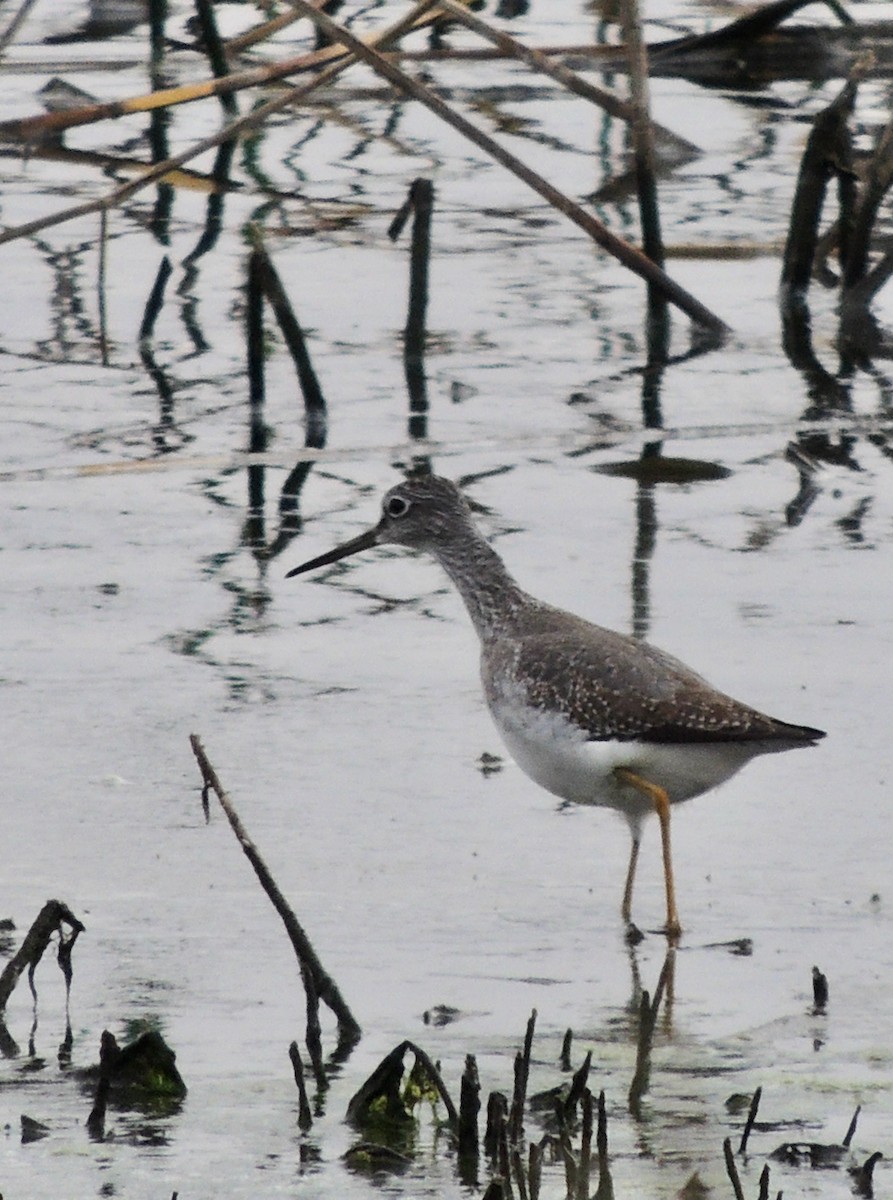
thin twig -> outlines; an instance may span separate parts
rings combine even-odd
[[[261,884],[283,921],[301,967],[306,967],[312,975],[314,985],[319,996],[337,1017],[341,1042],[358,1040],[361,1029],[332,979],[325,971],[305,932],[275,882],[243,825],[206,754],[199,738],[190,734],[190,743],[202,774],[204,785],[214,791],[243,850],[255,871]]]
[[[852,1118],[842,1142],[843,1147],[849,1148],[855,1133],[858,1121],[861,1111],[861,1105],[857,1105]]]

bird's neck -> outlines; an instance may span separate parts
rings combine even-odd
[[[461,595],[479,637],[484,642],[494,639],[509,628],[530,599],[514,580],[499,556],[475,530],[467,529],[463,537],[445,540],[438,544],[435,551],[436,556]]]

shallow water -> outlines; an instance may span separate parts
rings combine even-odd
[[[106,1142],[91,1143],[83,1126],[91,1104],[56,1061],[65,1021],[62,981],[49,957],[37,971],[39,1023],[30,1049],[31,1003],[22,981],[6,1013],[21,1054],[0,1064],[3,1195],[368,1195],[370,1183],[340,1161],[355,1136],[342,1121],[348,1100],[385,1052],[409,1036],[439,1061],[455,1097],[466,1053],[477,1054],[483,1090],[507,1089],[530,1009],[538,1009],[531,1092],[556,1085],[563,1031],[574,1029],[574,1066],[593,1050],[592,1087],[605,1090],[615,1195],[674,1196],[694,1172],[719,1195],[728,1195],[721,1140],[741,1135],[725,1099],[763,1085],[761,1114],[742,1173],[750,1196],[769,1153],[782,1141],[838,1142],[861,1103],[853,1156],[893,1152],[889,755],[890,386],[883,355],[854,372],[833,409],[781,352],[777,260],[809,118],[834,97],[839,84],[774,84],[752,99],[654,79],[653,114],[704,151],[660,185],[670,273],[734,327],[723,350],[690,358],[687,321],[673,317],[673,356],[644,412],[642,288],[503,172],[410,105],[362,95],[372,76],[358,68],[323,103],[277,121],[236,164],[215,247],[190,265],[209,210],[207,194],[176,188],[166,223],[149,191],[110,216],[106,273],[107,365],[100,344],[96,216],[0,247],[3,455],[3,870],[0,909],[23,933],[48,895],[63,898],[88,927],[75,948],[72,1064],[96,1062],[101,1031],[149,1020],[164,1031],[190,1090],[182,1111],[165,1119],[114,1113]],[[639,988],[655,989],[666,947],[653,933],[632,954],[617,916],[629,835],[610,813],[559,808],[509,763],[487,775],[478,759],[501,752],[478,690],[475,640],[457,598],[433,563],[391,550],[368,554],[314,578],[284,581],[285,570],[371,524],[382,492],[416,458],[467,484],[486,530],[526,588],[609,626],[645,634],[736,695],[785,718],[829,729],[818,749],[755,762],[721,790],[677,810],[673,844],[685,937],[677,955],[672,1012],[661,1015],[641,1120],[627,1114]],[[269,316],[265,540],[276,537],[278,492],[296,460],[313,463],[300,495],[301,535],[271,562],[246,547],[245,223],[257,220],[300,319],[330,409],[325,449],[306,453],[303,408],[290,360]],[[188,734],[197,731],[247,827],[365,1031],[307,1137],[300,1134],[287,1045],[303,1033],[303,998],[291,948],[218,810],[205,826]],[[623,145],[617,128],[516,66],[487,65],[490,105],[472,112],[482,126],[503,115],[521,123],[511,147],[574,196],[600,187]],[[424,172],[436,183],[425,435],[410,421],[401,353],[408,251],[385,234],[412,178]],[[103,172],[82,162],[3,159],[2,222],[7,227],[109,189]],[[13,48],[0,78],[3,114],[25,116],[62,53],[35,40],[64,21],[60,5]],[[105,66],[63,74],[102,99],[146,91],[145,59],[144,28],[85,53]],[[448,1145],[422,1117],[414,1166],[380,1185],[395,1196],[463,1194]],[[536,43],[583,41],[595,23],[571,0],[507,25]],[[143,116],[69,133],[68,147],[145,155]],[[724,468],[648,486],[615,471],[644,450]],[[634,915],[650,931],[663,919],[657,829],[646,831]],[[772,1195],[849,1195],[848,1176],[772,1165]],[[813,295],[813,346],[832,378],[839,373],[833,293]],[[173,151],[218,128],[214,104],[179,110],[168,131]],[[174,267],[146,360],[136,336],[163,255]],[[814,499],[798,507],[799,476],[784,452],[792,440],[819,457]],[[438,63],[433,77],[462,98],[479,87],[480,67]],[[864,84],[857,117],[873,126],[889,112],[886,84]],[[757,257],[691,257],[688,247],[757,240]],[[829,976],[828,1014],[812,1015],[811,967]],[[611,227],[635,235],[633,205],[598,210]],[[44,1141],[19,1144],[21,1112],[51,1127]],[[703,21],[701,8],[655,4],[648,16]],[[455,1005],[460,1018],[440,1028],[422,1021],[434,1004]],[[185,52],[167,64],[179,79],[205,75]],[[548,1168],[543,1194],[564,1195],[563,1168]],[[873,311],[883,329],[891,302],[882,291]],[[876,1195],[889,1191],[890,1167],[876,1168]],[[750,957],[716,944],[752,938]]]

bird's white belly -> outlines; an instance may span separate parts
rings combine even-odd
[[[561,714],[535,709],[495,704],[490,711],[511,757],[532,780],[553,794],[572,802],[618,808],[634,821],[654,808],[649,798],[617,778],[615,771],[622,767],[665,789],[672,803],[688,799],[719,785],[739,770],[754,754],[756,747],[732,743],[656,743],[614,740],[593,741]]]

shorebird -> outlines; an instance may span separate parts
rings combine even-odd
[[[613,808],[626,817],[631,831],[631,848],[621,908],[622,918],[632,933],[632,896],[644,817],[656,811],[660,826],[666,898],[666,934],[675,939],[681,931],[675,892],[670,839],[670,806],[704,793],[725,782],[755,756],[810,746],[826,735],[819,729],[779,721],[718,691],[682,662],[649,644],[599,626],[535,598],[523,591],[476,527],[468,505],[455,483],[429,474],[410,478],[385,493],[380,521],[369,531],[287,572],[290,578],[379,545],[393,544],[430,553],[438,560],[460,593],[480,641],[480,668],[486,703],[507,750],[524,772],[540,786],[569,802]]]

